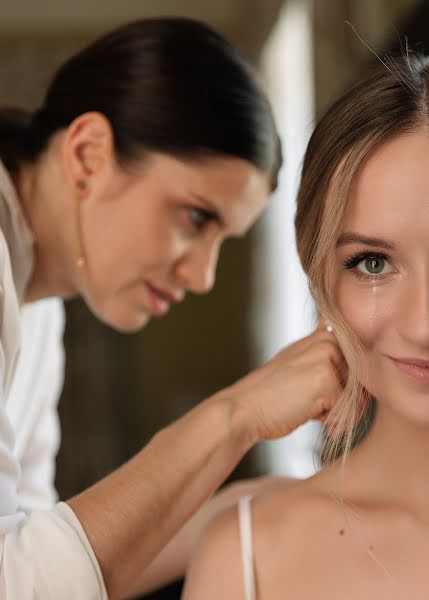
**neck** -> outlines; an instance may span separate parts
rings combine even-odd
[[[410,511],[416,516],[429,524],[429,422],[425,425],[416,425],[384,406],[378,406],[374,423],[367,437],[352,453],[345,465],[345,495],[364,496],[383,504],[400,506]]]
[[[57,166],[53,160],[47,155],[44,160],[34,165],[24,166],[17,175],[13,178],[24,215],[34,237],[34,267],[25,294],[25,300],[29,302],[53,296],[69,298],[77,294],[67,275],[71,272],[70,260],[66,253],[71,241],[67,239],[68,233],[66,225],[71,222],[74,217],[69,212],[69,203],[64,197],[62,190],[66,191]],[[61,190],[58,194],[52,190]]]

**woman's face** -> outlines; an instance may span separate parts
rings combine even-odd
[[[269,194],[269,178],[246,161],[235,158],[211,158],[204,161],[185,161],[161,154],[153,154],[143,166],[125,170],[117,166],[97,181],[96,187],[81,205],[82,240],[87,262],[80,281],[80,290],[95,314],[105,322],[119,330],[134,331],[144,326],[151,316],[164,316],[172,304],[183,300],[186,292],[207,293],[213,286],[220,247],[225,238],[244,235],[264,208]]]
[[[429,424],[429,162],[429,133],[423,132],[402,135],[382,145],[368,160],[358,174],[348,205],[341,234],[337,242],[336,261],[335,301],[346,321],[358,336],[364,348],[363,383],[380,404],[388,406],[411,422]]]

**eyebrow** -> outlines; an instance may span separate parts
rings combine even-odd
[[[357,233],[351,232],[347,232],[342,234],[341,234],[336,243],[337,248],[345,245],[358,243],[367,246],[375,247],[390,250],[394,250],[396,246],[392,243],[379,238],[365,236]]]

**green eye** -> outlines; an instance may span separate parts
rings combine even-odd
[[[364,266],[368,273],[375,275],[380,274],[384,270],[385,266],[385,262],[386,262],[384,258],[380,256],[374,256],[367,258],[364,262]]]
[[[347,259],[344,263],[345,268],[354,271],[356,275],[365,278],[370,278],[374,279],[381,276],[389,275],[393,271],[389,257],[383,254],[379,253],[361,252]]]

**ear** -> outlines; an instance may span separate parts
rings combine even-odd
[[[114,159],[114,139],[113,132],[110,122],[102,113],[94,112],[87,112],[74,119],[68,127],[63,140],[62,150],[65,175],[72,188],[88,189],[91,185],[91,181],[105,169],[111,166]]]

